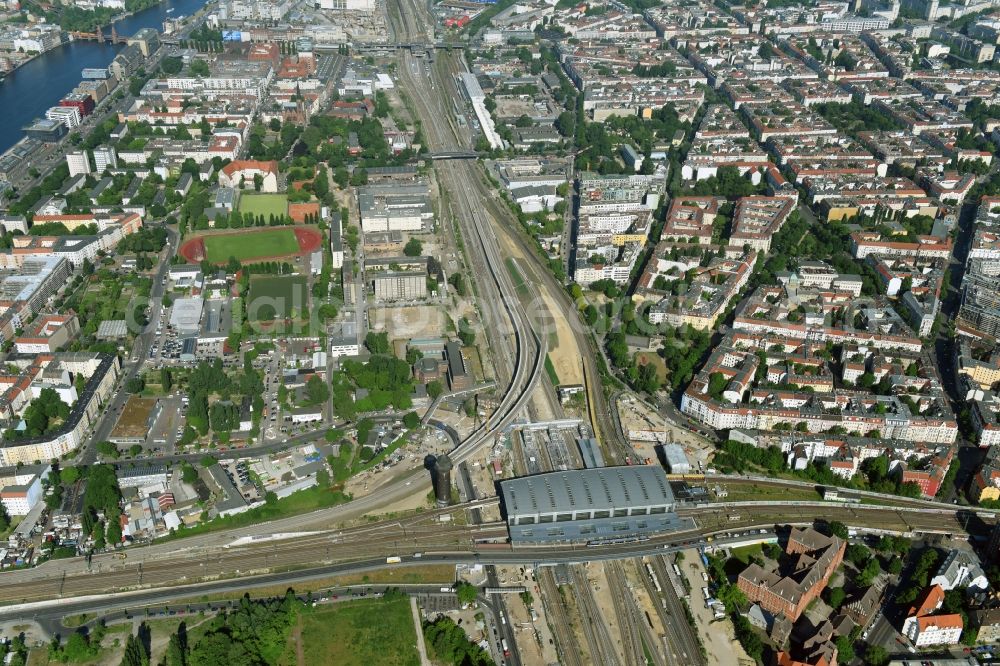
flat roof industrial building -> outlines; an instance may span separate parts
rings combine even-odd
[[[688,526],[688,521],[680,520],[675,513],[675,499],[663,469],[656,465],[609,467],[554,472],[517,478],[500,482],[503,507],[512,542],[588,541],[636,537],[677,530]]]
[[[201,319],[203,306],[204,302],[202,298],[194,297],[192,298],[182,298],[175,301],[172,307],[169,324],[176,329],[179,334],[193,334],[198,332]]]

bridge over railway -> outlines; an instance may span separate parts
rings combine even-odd
[[[449,152],[437,152],[429,154],[430,159],[437,161],[438,160],[476,160],[480,155],[477,151],[451,151]]]

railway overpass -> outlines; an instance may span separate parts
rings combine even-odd
[[[442,160],[474,160],[481,156],[477,151],[445,151],[443,152],[435,152],[428,155],[430,159],[435,161]]]

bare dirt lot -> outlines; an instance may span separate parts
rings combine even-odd
[[[444,312],[439,306],[429,305],[425,306],[411,306],[395,308],[373,308],[369,310],[370,323],[373,330],[378,331],[387,331],[390,339],[405,339],[417,337],[438,337],[443,335],[446,329],[446,316]]]
[[[705,570],[697,550],[684,551],[684,561],[679,565],[682,572],[690,584],[692,592],[688,603],[696,620],[696,629],[704,644],[709,664],[718,664],[722,666],[729,666],[755,663],[735,639],[735,632],[731,621],[727,619],[715,622],[712,611],[706,608],[699,591],[705,584],[701,575]]]
[[[560,384],[583,384],[583,373],[580,355],[565,317],[560,312],[557,305],[549,297],[545,297],[544,302],[546,308],[550,314],[549,319],[553,333],[549,335],[549,355],[559,380]]]
[[[495,99],[497,106],[496,113],[498,118],[516,118],[522,115],[526,115],[530,116],[536,112],[534,105],[530,100],[522,99],[518,97],[497,95]]]

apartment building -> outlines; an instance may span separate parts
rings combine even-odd
[[[54,352],[68,344],[79,332],[79,323],[75,314],[44,314],[37,317],[25,330],[22,334],[14,339],[14,348],[18,353],[27,354],[38,354]]]
[[[943,605],[945,591],[939,586],[933,585],[924,591],[907,613],[901,632],[918,648],[936,645],[953,645],[958,643],[963,629],[963,618],[957,614],[933,614]]]
[[[51,376],[57,372],[63,378],[59,381],[65,386],[70,377],[78,374],[86,379],[85,387],[71,406],[70,415],[56,431],[34,438],[7,440],[0,447],[0,465],[30,464],[35,461],[59,458],[77,449],[111,397],[121,369],[120,362],[116,356],[81,352],[39,355],[31,358],[18,379],[10,384],[0,384],[0,415],[8,419],[13,417],[15,406],[20,409],[27,405],[32,386],[43,373]],[[47,386],[59,387],[46,382]]]
[[[736,205],[729,242],[729,246],[742,247],[749,246],[752,250],[765,253],[769,251],[772,237],[778,233],[795,208],[795,202],[785,197],[750,196],[740,198]]]

